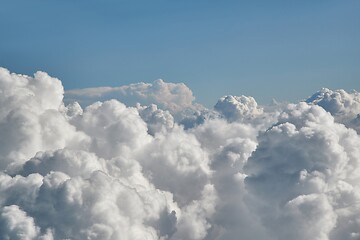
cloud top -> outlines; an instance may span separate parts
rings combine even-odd
[[[159,79],[151,83],[139,83],[127,85],[119,87],[110,87],[88,88],[76,90],[71,90],[66,92],[66,96],[68,99],[75,100],[86,105],[90,104],[98,100],[104,101],[105,100],[116,99],[129,105],[134,105],[137,103],[144,105],[156,104],[165,110],[169,110],[173,112],[177,112],[192,106],[192,104],[195,99],[190,89],[184,83],[167,83],[160,79]]]

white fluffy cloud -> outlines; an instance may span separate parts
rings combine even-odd
[[[225,118],[231,121],[235,121],[239,119],[248,119],[250,120],[258,115],[262,113],[263,109],[259,108],[257,103],[253,97],[241,96],[233,96],[229,95],[223,97],[219,99],[214,108],[218,111],[225,116]]]
[[[176,113],[192,106],[194,99],[192,92],[184,83],[167,83],[160,79],[150,83],[139,83],[121,86],[122,87],[110,87],[88,88],[76,90],[71,90],[66,92],[66,98],[72,101],[77,101],[85,105],[89,105],[95,101],[101,101],[113,99],[116,99],[128,105],[134,106],[137,103],[144,105],[156,104],[165,110],[169,110]]]
[[[148,131],[149,134],[154,135],[157,133],[163,133],[167,131],[168,131],[174,127],[174,118],[170,113],[170,112],[166,110],[158,109],[157,105],[152,104],[149,106],[145,106],[137,105],[137,108],[142,119],[147,123]]]
[[[291,105],[281,114],[278,123],[260,135],[258,147],[249,159],[245,166],[247,177],[245,183],[250,193],[249,198],[249,206],[255,210],[262,220],[263,224],[269,228],[278,239],[352,239],[353,234],[357,235],[360,227],[356,217],[352,214],[344,213],[340,210],[344,208],[351,212],[358,212],[360,197],[359,179],[360,175],[360,138],[355,131],[335,122],[331,115],[318,106],[310,106],[305,103],[301,103],[297,105]],[[346,222],[354,222],[352,229],[344,226]]]
[[[318,105],[322,107],[333,115],[337,121],[355,129],[359,132],[360,130],[360,93],[354,90],[349,93],[341,89],[334,91],[324,88],[314,94],[305,101],[309,103]]]
[[[167,83],[161,80],[148,84],[142,83],[112,88],[101,88],[74,90],[66,93],[66,107],[63,101],[64,91],[60,81],[42,72],[35,73],[33,77],[11,73],[5,68],[0,69],[0,239],[75,239],[112,240],[143,239],[180,240],[223,239],[227,240],[244,239],[276,240],[289,239],[352,240],[360,238],[360,137],[357,132],[360,120],[358,92],[347,93],[343,90],[332,91],[324,88],[303,103],[267,107],[258,105],[253,97],[227,96],[220,99],[212,110],[195,103],[191,90],[183,84]]]
[[[53,150],[70,146],[75,148],[86,144],[88,139],[83,133],[76,131],[75,127],[68,122],[65,117],[59,109],[63,108],[63,88],[60,81],[43,72],[38,72],[32,77],[11,73],[6,69],[0,67],[0,103],[1,107],[0,114],[0,151],[0,169],[10,171],[16,168],[27,160],[35,155],[37,151],[48,150]]]

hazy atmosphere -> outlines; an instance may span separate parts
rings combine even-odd
[[[34,1],[4,0],[0,8],[0,25],[3,30],[0,39],[0,239],[9,240],[144,240],[310,240],[360,240],[360,44],[360,2],[354,1],[135,1],[90,0]]]

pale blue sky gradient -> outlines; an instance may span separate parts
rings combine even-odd
[[[0,65],[18,73],[31,74],[40,69],[62,80],[65,89],[102,86],[117,86],[137,82],[151,82],[159,78],[169,82],[184,82],[193,90],[198,102],[211,106],[215,104],[218,98],[226,94],[254,96],[258,102],[266,104],[273,98],[279,100],[295,101],[305,98],[322,87],[360,90],[360,1],[356,0],[267,1],[141,0],[124,1],[98,0],[2,0],[0,8]]]

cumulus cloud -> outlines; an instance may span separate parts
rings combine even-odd
[[[112,99],[116,99],[128,105],[133,106],[137,103],[144,105],[156,104],[165,110],[168,110],[175,113],[187,108],[191,107],[195,99],[190,89],[184,83],[167,83],[160,79],[159,79],[151,83],[139,83],[121,86],[119,87],[109,87],[89,88],[66,91],[66,97],[68,101],[77,101],[84,105],[88,105],[96,101],[103,101]]]
[[[26,213],[22,211],[19,207],[15,205],[6,206],[2,209],[0,222],[4,229],[1,233],[2,233],[2,239],[33,239],[39,235],[39,228],[35,226],[33,218],[27,216]]]
[[[150,84],[141,83],[118,87],[74,90],[64,93],[61,81],[41,71],[29,76],[12,73],[0,67],[0,239],[87,239],[100,240],[155,239],[168,240],[258,239],[263,240],[304,239],[335,240],[360,239],[360,137],[356,131],[359,123],[359,96],[357,92],[348,93],[343,90],[322,89],[304,102],[289,105],[259,106],[254,98],[245,96],[226,96],[218,100],[213,109],[208,109],[196,103],[190,89],[183,84],[166,83],[160,79]]]
[[[258,115],[262,113],[263,109],[259,108],[257,103],[253,97],[241,96],[233,96],[229,95],[219,99],[214,108],[222,114],[223,114],[225,118],[231,121],[235,121],[239,119],[251,119]]]
[[[341,89],[333,91],[326,88],[324,88],[314,94],[305,101],[309,103],[318,105],[322,107],[333,115],[337,121],[355,129],[359,132],[360,130],[360,93],[354,90],[349,93]]]
[[[355,131],[335,122],[333,117],[319,106],[310,106],[304,102],[296,105],[289,105],[279,118],[279,122],[259,136],[259,145],[245,165],[245,172],[248,176],[244,179],[249,193],[249,206],[259,213],[263,224],[269,228],[278,239],[330,239],[336,232],[338,239],[351,239],[352,234],[358,234],[359,224],[350,231],[342,226],[344,222],[357,222],[356,217],[342,213],[340,209],[345,208],[357,211],[359,200],[359,190],[360,138]]]
[[[63,88],[60,81],[43,72],[36,72],[33,77],[11,73],[6,69],[0,67],[0,82],[1,90],[0,103],[1,107],[0,114],[0,135],[2,136],[0,140],[0,168],[3,170],[11,171],[36,154],[36,152],[44,150],[55,150],[66,146],[79,147],[86,144],[88,139],[86,135],[80,132],[76,131],[75,127],[69,123],[59,109],[63,107]]]
[[[154,140],[144,148],[139,160],[144,168],[144,173],[158,188],[170,191],[174,194],[176,200],[182,205],[186,204],[200,197],[200,194],[204,187],[208,182],[209,177],[211,173],[209,166],[207,152],[202,149],[200,144],[195,136],[184,131],[181,127],[178,126],[165,134],[156,136]]]
[[[101,157],[111,158],[120,155],[130,155],[139,148],[151,141],[151,137],[147,132],[147,125],[141,118],[136,108],[128,108],[123,104],[115,100],[111,100],[104,102],[97,102],[87,107],[81,115],[71,118],[70,122],[78,130],[84,133],[91,138],[89,146],[89,150],[96,152]]]
[[[141,117],[147,124],[148,129],[148,133],[151,135],[155,135],[157,133],[162,133],[166,132],[170,130],[174,127],[175,121],[174,123],[174,118],[170,113],[170,112],[166,110],[158,109],[157,105],[152,104],[149,106],[145,106],[137,105],[137,108]]]

